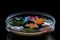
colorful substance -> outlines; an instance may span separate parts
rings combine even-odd
[[[35,24],[40,24],[44,22],[46,20],[42,18],[39,18],[35,20],[34,21]]]
[[[51,23],[52,21],[53,20],[48,20],[50,19],[46,20],[47,23]]]
[[[49,32],[51,28],[49,27],[43,27],[45,28],[41,28],[40,31],[43,32]]]
[[[30,28],[25,28],[24,27],[23,32],[29,32],[27,33],[36,32],[34,29]]]
[[[20,21],[13,22],[15,21],[11,21],[8,23],[14,26],[22,25],[26,22]]]
[[[23,21],[17,21],[16,24],[20,25],[24,25],[25,22]]]
[[[23,28],[24,30],[24,27],[22,26],[13,26],[10,28],[18,31],[22,31]]]
[[[28,17],[26,17],[22,20],[25,22],[28,22]]]
[[[11,29],[13,29],[13,30],[22,31],[22,32],[37,32],[37,30],[39,30],[39,32],[49,32],[51,30],[51,27],[50,26],[52,24],[52,20],[50,19],[47,20],[47,18],[44,18],[44,17],[39,17],[39,16],[24,16],[24,17],[22,17],[22,18],[20,17],[18,18],[18,16],[17,17],[15,17],[15,19],[9,21],[10,26],[11,25],[11,27],[9,26]],[[29,22],[29,21],[31,21]],[[40,25],[41,25],[41,26]],[[42,27],[41,26],[42,26]]]
[[[32,16],[28,16],[28,19],[31,21],[35,20],[34,19],[34,17]]]
[[[37,28],[39,26],[36,24],[31,23],[29,24],[24,25],[28,27],[31,28]]]

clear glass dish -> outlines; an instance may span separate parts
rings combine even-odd
[[[28,36],[32,36],[32,35],[42,35],[42,34],[45,34],[54,31],[55,28],[55,23],[56,23],[55,18],[49,14],[46,13],[43,13],[43,12],[35,12],[35,11],[24,11],[24,12],[18,12],[18,13],[14,13],[14,14],[12,14],[7,17],[7,19],[6,19],[6,29],[8,32],[11,32],[19,35],[25,35],[25,36],[28,35]],[[28,21],[27,19],[23,19],[29,16],[30,18],[33,18],[32,20],[30,19],[30,22],[29,23],[27,22]],[[9,24],[9,21],[11,23],[11,21],[14,19],[15,21],[14,22],[16,23],[14,24],[14,26],[10,24]],[[25,25],[29,24],[28,26],[30,27],[29,29],[26,30]],[[24,25],[21,25],[21,22],[19,20],[20,20],[20,18],[22,18],[21,20],[23,20],[24,21],[24,23],[22,23],[22,24],[24,24]],[[15,22],[15,21],[18,20],[20,23],[19,23],[20,25],[16,24],[17,22]],[[43,23],[41,23],[42,22],[41,19],[45,19],[45,21]],[[36,24],[36,26],[38,26],[38,28],[34,28],[35,26],[33,26],[34,25]],[[40,20],[40,21],[37,21],[37,19],[34,19],[34,18],[40,18],[40,19],[38,19],[38,20]],[[35,22],[33,24],[29,24],[29,23],[32,23],[31,21]],[[23,31],[21,31],[24,27],[25,29]],[[34,32],[30,30],[34,29]],[[38,30],[35,30],[35,29],[38,29]],[[15,20],[15,19],[17,19]],[[39,23],[39,22],[41,22]],[[31,16],[31,17],[30,16]],[[33,17],[32,16],[33,16]],[[38,16],[38,17],[37,16]],[[37,22],[38,22],[38,23]],[[25,24],[24,23],[25,23]],[[41,23],[41,24],[40,24]],[[29,25],[30,25],[30,26]],[[40,26],[41,25],[41,26]],[[31,27],[32,26],[32,27]],[[41,27],[42,26],[42,27]],[[28,27],[27,27],[28,28]],[[48,31],[49,30],[49,31]]]

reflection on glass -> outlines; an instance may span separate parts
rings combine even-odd
[[[54,36],[47,34],[49,35],[43,36],[32,36],[34,37],[23,36],[15,35],[17,34],[8,33],[7,38],[7,40],[55,40]]]

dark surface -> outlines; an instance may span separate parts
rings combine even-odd
[[[37,7],[33,7],[31,8],[29,7],[27,8],[27,5],[26,8],[25,7],[19,7],[17,6],[17,8],[14,7],[15,5],[12,4],[12,5],[10,5],[11,7],[8,6],[8,9],[7,6],[6,7],[3,7],[1,8],[1,12],[0,12],[0,38],[1,40],[5,40],[6,39],[7,40],[7,37],[8,39],[14,39],[14,40],[18,40],[19,39],[19,40],[23,40],[24,39],[24,40],[29,40],[30,39],[30,40],[45,40],[45,38],[47,38],[46,35],[43,35],[43,36],[36,36],[36,37],[25,37],[25,36],[22,37],[22,36],[18,36],[13,34],[11,34],[6,31],[5,27],[7,26],[5,25],[5,20],[7,16],[9,16],[11,14],[16,12],[24,11],[25,10],[25,11],[29,11],[30,10],[30,11],[39,11],[40,12],[48,13],[55,17],[56,20],[56,26],[55,27],[56,28],[54,32],[50,34],[51,36],[48,36],[54,38],[54,39],[57,38],[57,40],[58,40],[59,37],[58,37],[59,36],[59,31],[60,31],[59,19],[60,20],[59,17],[60,15],[56,12],[56,8],[40,8],[40,6],[39,7],[37,6]],[[49,35],[49,34],[46,34]],[[10,37],[12,37],[10,38]],[[52,36],[53,36],[53,37]],[[58,37],[58,38],[57,37]]]
[[[8,33],[7,38],[7,40],[26,40],[24,39],[29,40],[40,40],[38,39],[43,40],[55,40],[54,36],[50,34],[46,35],[38,36],[29,37],[31,36],[23,36],[19,35],[21,36],[10,33]]]

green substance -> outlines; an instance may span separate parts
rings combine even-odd
[[[17,24],[12,21],[11,21],[8,23],[14,26],[17,26]]]
[[[24,28],[23,31],[24,32],[30,33],[35,32],[36,32],[34,29],[30,28]]]
[[[21,25],[25,24],[24,23],[23,21],[17,21],[16,24]]]
[[[21,21],[15,21],[17,22],[11,21],[8,23],[11,24],[13,26],[23,25],[25,22]]]

